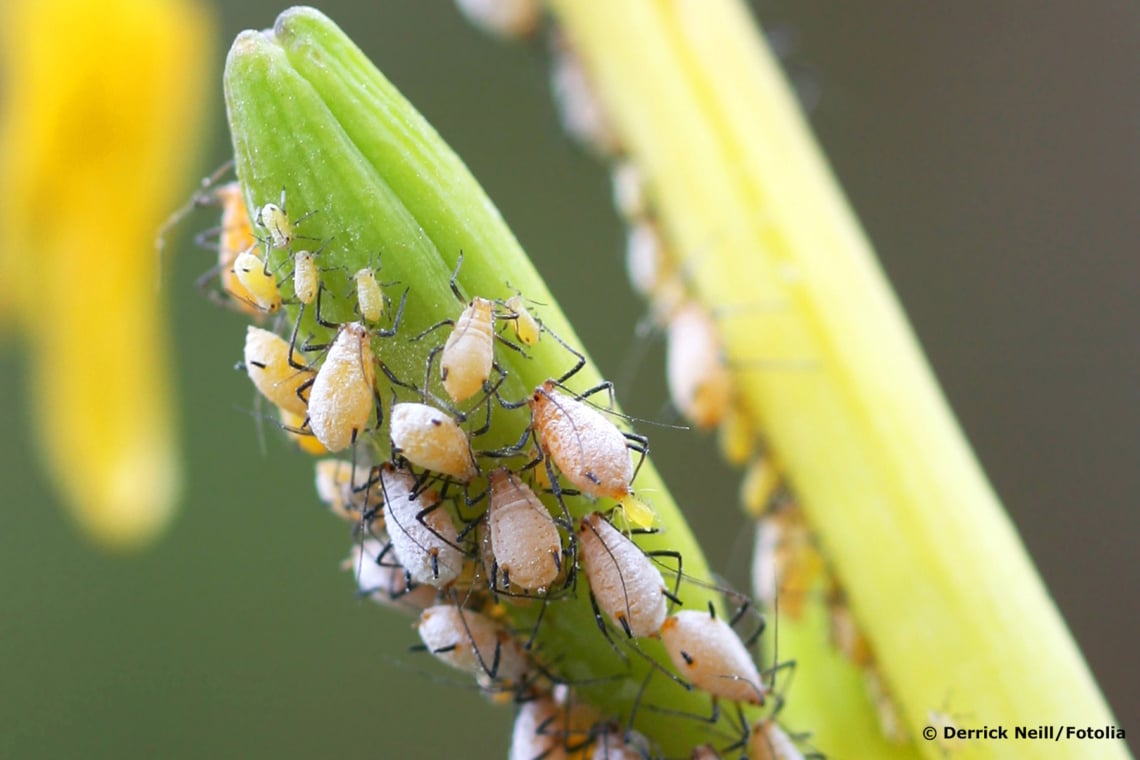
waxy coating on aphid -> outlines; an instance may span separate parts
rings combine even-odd
[[[666,588],[660,571],[638,546],[615,528],[598,512],[585,517],[578,532],[580,560],[598,607],[617,625],[634,637],[647,637],[657,632],[667,617]]]
[[[293,278],[295,298],[303,304],[311,304],[315,297],[320,283],[319,273],[315,261],[315,254],[308,251],[299,251],[293,256],[294,267]]]
[[[443,411],[422,403],[403,402],[393,405],[390,416],[390,433],[392,443],[398,453],[414,465],[447,475],[462,483],[470,481],[478,472],[467,435],[454,419]]]
[[[713,428],[724,418],[732,401],[732,379],[722,358],[721,343],[711,316],[699,304],[691,303],[676,311],[669,320],[667,331],[667,382],[672,402],[685,418],[701,429]]]
[[[275,333],[249,325],[244,348],[243,363],[248,375],[260,393],[276,406],[295,415],[299,415],[303,421],[307,411],[306,401],[297,391],[312,380],[317,373],[311,370],[295,368],[289,364],[290,344]]]
[[[516,39],[531,36],[537,28],[540,16],[540,5],[538,0],[456,0],[456,5],[471,23],[488,33],[505,39]]]
[[[772,718],[760,721],[752,726],[748,746],[748,757],[752,760],[804,760],[804,755],[796,746],[793,740]]]
[[[557,390],[553,381],[548,381],[534,391],[529,403],[532,411],[532,427],[541,448],[563,475],[577,488],[590,497],[607,496],[618,500],[629,493],[634,474],[632,459],[626,440],[620,429],[600,412],[586,403]]]
[[[252,304],[262,311],[268,313],[276,313],[281,307],[282,299],[279,287],[272,274],[267,271],[265,262],[250,250],[241,252],[233,261],[232,271],[238,281],[252,299]]]
[[[397,563],[391,552],[384,556],[385,542],[376,538],[367,538],[354,546],[351,554],[345,564],[354,574],[361,593],[383,605],[406,611],[421,612],[435,603],[437,590],[429,585],[417,585],[410,583],[407,571]]]
[[[528,346],[536,344],[541,336],[541,325],[525,306],[523,297],[519,294],[508,298],[504,305],[510,313],[500,318],[510,322],[516,338],[523,344]]]
[[[370,480],[371,468],[344,460],[328,458],[317,462],[315,468],[315,485],[318,497],[334,514],[349,522],[358,522],[366,511],[375,510],[383,504],[383,493],[378,483]]]
[[[358,310],[365,321],[375,323],[379,321],[384,311],[384,301],[382,289],[376,279],[374,271],[368,267],[356,272],[353,276],[356,288]]]
[[[367,328],[361,322],[342,325],[317,374],[311,389],[308,408],[310,428],[316,437],[331,452],[340,451],[350,446],[360,432],[366,428],[374,407],[375,363]]]
[[[681,610],[664,621],[660,629],[660,637],[671,660],[678,671],[698,688],[714,696],[737,702],[748,702],[762,705],[767,691],[749,652],[737,634],[728,623],[708,612],[693,610]]]
[[[513,584],[528,590],[545,590],[555,581],[561,569],[561,538],[556,525],[549,512],[529,486],[506,468],[500,468],[490,474],[490,502],[486,517],[490,530],[491,544],[497,570],[496,585],[507,586]]]
[[[431,490],[414,495],[415,479],[410,472],[396,469],[387,464],[380,467],[380,475],[385,502],[384,507],[385,524],[395,557],[407,570],[413,581],[444,587],[456,579],[463,569],[464,555],[457,547],[457,532],[447,512],[440,504],[438,496]],[[420,513],[431,507],[435,508],[419,517]]]
[[[457,669],[490,679],[493,683],[508,684],[521,682],[532,669],[527,655],[520,642],[505,628],[482,614],[449,605],[437,605],[424,610],[417,625],[420,637],[427,649],[441,661]]]
[[[490,376],[494,360],[494,335],[493,331],[494,301],[476,297],[471,300],[460,315],[446,341],[440,357],[440,372],[444,387],[452,399],[458,403],[469,398],[481,390]]]

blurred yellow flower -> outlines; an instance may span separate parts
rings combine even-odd
[[[112,548],[136,546],[157,534],[173,514],[179,489],[180,471],[170,398],[169,345],[163,296],[158,289],[154,233],[175,205],[201,120],[211,25],[205,9],[187,0],[6,0],[0,7],[0,194],[0,324],[16,326],[28,344],[40,448],[52,478],[84,529]]]

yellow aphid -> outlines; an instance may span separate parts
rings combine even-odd
[[[549,588],[561,571],[561,538],[553,518],[536,495],[522,480],[505,468],[499,468],[490,474],[490,501],[486,517],[490,531],[490,539],[494,561],[494,586],[509,587],[512,583],[526,590],[544,591]]]
[[[502,38],[514,39],[531,36],[537,28],[540,14],[540,5],[538,0],[456,0],[457,6],[470,22],[484,31]]]
[[[365,321],[374,323],[379,321],[384,311],[383,291],[376,279],[374,271],[369,268],[362,268],[353,275],[356,287],[358,310]]]
[[[311,385],[316,372],[306,369],[298,369],[290,364],[290,344],[281,337],[270,331],[251,326],[247,330],[244,352],[244,365],[248,375],[255,386],[268,400],[281,409],[301,418],[302,423],[307,413],[307,406],[304,394],[307,387]]]
[[[308,251],[299,251],[294,256],[294,267],[293,280],[295,297],[303,304],[311,304],[315,297],[319,286],[319,274],[315,259],[315,254]]]
[[[479,473],[466,434],[454,419],[445,412],[425,404],[405,402],[393,405],[390,417],[390,431],[392,444],[396,452],[416,466],[447,475],[462,483],[466,483]]]
[[[630,637],[647,637],[657,632],[667,617],[666,589],[662,574],[637,545],[607,522],[601,514],[595,512],[583,518],[578,534],[580,559],[597,607],[602,611]]]
[[[303,427],[306,418],[305,414],[296,414],[278,406],[280,419],[287,436],[296,443],[301,450],[313,456],[325,456],[329,451],[311,434],[296,432]]]
[[[523,297],[515,294],[504,303],[510,314],[501,318],[510,321],[514,333],[517,339],[522,343],[529,346],[537,343],[541,336],[541,326],[525,306]]]
[[[770,510],[782,492],[783,480],[777,467],[768,456],[759,456],[748,466],[740,487],[740,500],[747,513],[755,518],[761,518]]]
[[[660,637],[675,668],[698,688],[714,696],[737,702],[747,702],[763,706],[767,690],[745,645],[729,624],[711,613],[694,610],[681,610],[664,621],[660,630]]]
[[[360,432],[366,428],[375,405],[375,361],[367,328],[362,323],[349,323],[342,326],[316,375],[309,398],[309,415],[310,427],[317,439],[331,452],[343,450],[352,444]]]
[[[383,502],[382,491],[378,483],[370,481],[371,468],[359,465],[354,465],[348,461],[328,458],[317,461],[315,469],[315,484],[318,497],[329,509],[332,513],[349,522],[359,522],[363,513],[380,507]]]
[[[766,718],[752,726],[748,746],[748,757],[752,760],[804,760],[804,755],[796,746],[791,737],[778,726],[774,719]]]
[[[776,510],[764,515],[757,523],[752,569],[753,590],[758,602],[770,608],[778,599],[780,613],[794,619],[801,618],[810,593],[818,577],[823,571],[823,560],[800,508],[793,503],[786,503]]]
[[[645,501],[631,493],[618,500],[618,505],[630,525],[635,528],[650,528],[656,520],[656,514],[652,507]]]
[[[234,260],[232,270],[238,281],[250,296],[253,305],[263,312],[276,313],[281,307],[282,299],[278,283],[266,267],[266,263],[251,250],[240,253]]]
[[[552,380],[535,389],[529,403],[532,413],[532,428],[541,448],[563,475],[576,487],[589,497],[607,496],[618,500],[629,494],[634,470],[626,438],[616,425],[591,406],[557,390]]]
[[[494,335],[493,331],[494,303],[487,299],[476,297],[469,302],[457,320],[444,346],[440,359],[441,376],[445,389],[455,402],[462,402],[480,391],[489,378],[493,364]]]
[[[256,224],[268,232],[270,245],[274,249],[281,249],[287,247],[293,238],[293,226],[284,208],[284,194],[283,192],[281,205],[268,203],[258,209],[256,213]]]
[[[738,400],[730,405],[718,428],[718,443],[723,456],[730,463],[737,466],[743,466],[753,454],[756,448],[757,436],[752,416],[741,406],[741,402]]]
[[[714,428],[723,419],[732,402],[733,382],[722,357],[721,343],[711,316],[699,304],[691,303],[676,311],[669,320],[667,331],[667,382],[672,402],[684,417],[700,429]]]

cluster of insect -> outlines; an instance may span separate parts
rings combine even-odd
[[[510,757],[661,757],[657,742],[633,730],[637,710],[655,709],[640,696],[632,714],[608,715],[582,698],[579,685],[557,674],[558,653],[542,650],[540,631],[560,603],[589,598],[593,621],[627,671],[611,677],[629,679],[631,661],[648,668],[641,691],[654,675],[690,692],[706,693],[713,714],[687,716],[710,726],[710,743],[693,750],[693,756],[804,757],[797,745],[774,721],[783,699],[775,693],[775,664],[766,682],[748,650],[764,626],[743,596],[684,574],[679,551],[644,551],[633,538],[653,531],[654,512],[633,491],[648,440],[629,429],[628,420],[591,401],[611,386],[575,393],[565,385],[585,364],[584,356],[546,326],[520,294],[503,300],[463,296],[458,283],[462,254],[449,284],[458,301],[454,317],[413,334],[401,328],[409,291],[404,287],[396,305],[374,268],[350,272],[322,264],[324,245],[298,233],[309,214],[289,215],[286,193],[248,213],[241,187],[209,177],[190,206],[220,206],[222,222],[197,240],[217,252],[217,265],[199,280],[211,298],[250,317],[241,365],[262,399],[276,409],[281,429],[315,457],[317,494],[329,511],[351,525],[354,546],[346,563],[364,597],[416,615],[421,647],[445,664],[470,674],[484,695],[518,705]],[[506,398],[502,350],[522,358],[541,341],[552,341],[566,352],[566,369],[515,400]],[[713,607],[683,608],[683,583],[741,600],[736,614],[726,621]],[[417,378],[398,377],[383,357],[418,350],[426,367]],[[507,415],[521,420],[521,436],[495,448],[478,444]],[[326,320],[321,306],[329,297],[353,303],[350,321]],[[638,641],[660,640],[669,664],[646,655]],[[332,340],[319,341],[301,328],[306,311]],[[775,706],[760,720],[746,720],[742,705]],[[746,642],[738,631],[741,620],[759,622]],[[570,499],[590,507],[571,512]]]

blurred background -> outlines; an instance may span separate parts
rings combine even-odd
[[[1140,732],[1140,671],[1137,651],[1137,502],[1140,495],[1140,270],[1136,244],[1140,239],[1140,7],[1128,2],[847,4],[769,0],[755,6],[785,52],[785,62],[812,106],[812,124],[883,261],[959,417],[1115,711],[1119,727]],[[231,368],[241,355],[245,322],[201,299],[192,281],[213,262],[182,238],[169,275],[188,484],[181,515],[165,538],[148,551],[125,557],[99,554],[66,519],[29,448],[25,357],[10,348],[0,353],[0,471],[4,508],[0,512],[0,757],[360,757],[505,757],[512,711],[487,705],[467,687],[406,648],[417,641],[409,620],[355,599],[352,577],[337,568],[350,546],[343,526],[316,506],[309,460],[270,430],[260,450],[251,385]],[[661,345],[654,345],[632,375],[627,357],[637,349],[633,328],[644,307],[630,294],[622,264],[624,233],[611,208],[608,174],[561,135],[550,100],[543,46],[497,44],[468,26],[449,3],[329,2],[322,4],[463,156],[510,223],[607,375],[633,378],[619,390],[630,413],[657,417],[665,399]],[[718,568],[743,586],[750,548],[735,500],[737,479],[699,435],[652,429],[654,457]],[[282,5],[249,0],[220,9],[223,46],[242,28],[269,26]],[[212,135],[196,176],[208,174],[228,156],[220,83],[212,104]]]

